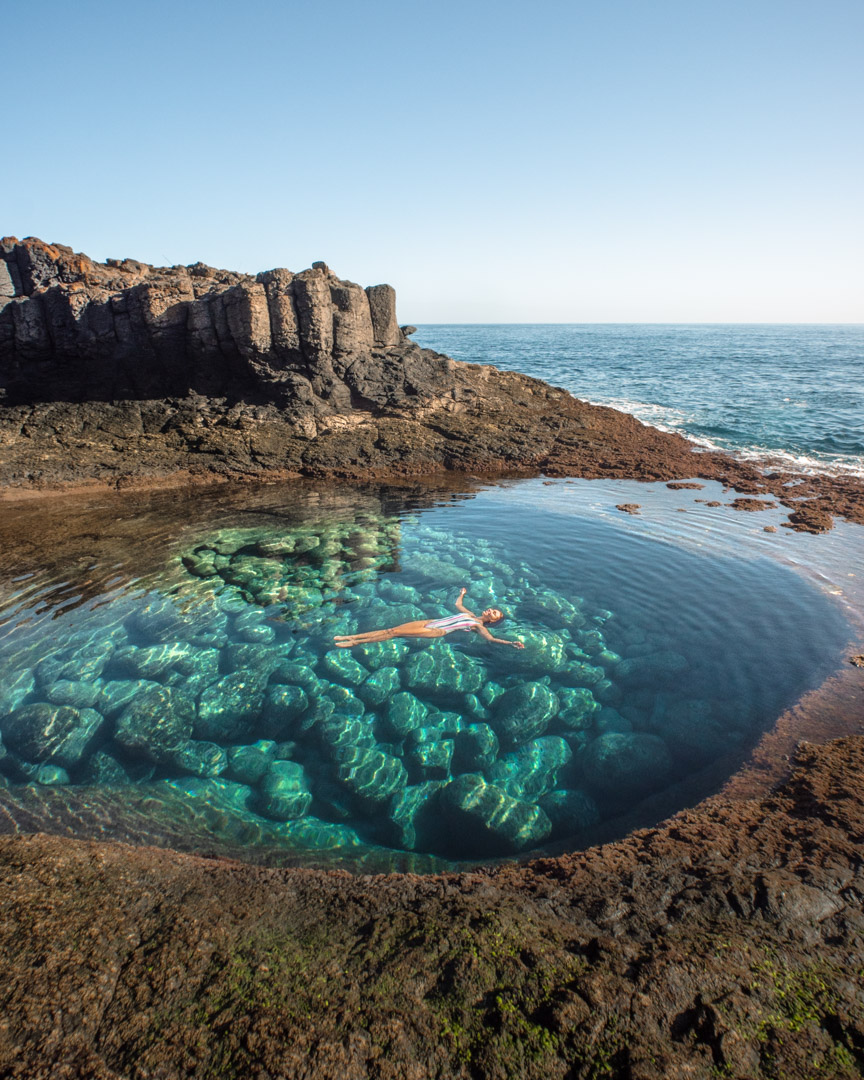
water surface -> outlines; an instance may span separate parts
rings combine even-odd
[[[835,669],[853,630],[840,604],[753,537],[757,529],[727,509],[726,528],[699,530],[715,513],[686,492],[687,522],[675,516],[686,493],[666,493],[653,529],[613,511],[609,498],[643,485],[535,480],[454,490],[299,485],[199,496],[106,497],[88,509],[20,510],[20,522],[5,525],[0,670],[1,793],[9,827],[117,837],[272,862],[420,869],[579,847],[654,821],[719,789],[781,712]],[[438,640],[402,640],[337,651],[332,636],[451,614],[462,584],[475,612],[495,604],[508,616],[495,635],[525,643],[522,652],[458,632]]]

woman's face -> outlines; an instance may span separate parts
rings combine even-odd
[[[494,608],[489,608],[483,611],[482,616],[483,620],[487,623],[495,623],[503,619],[504,617],[503,613],[498,609]]]

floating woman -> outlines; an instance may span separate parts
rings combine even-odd
[[[463,600],[468,590],[462,587],[455,605],[460,614],[440,619],[408,622],[391,628],[351,635],[339,635],[333,638],[337,647],[348,648],[356,645],[389,640],[398,637],[438,638],[457,630],[477,632],[488,641],[520,649],[524,648],[523,642],[495,638],[486,627],[500,621],[505,617],[498,608],[488,608],[478,616],[464,606]]]

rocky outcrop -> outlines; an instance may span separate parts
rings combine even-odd
[[[612,409],[593,406],[539,380],[483,365],[458,362],[410,341],[414,327],[397,325],[394,290],[387,284],[366,288],[338,278],[322,262],[298,273],[276,268],[253,276],[196,265],[159,268],[128,259],[98,263],[61,245],[9,238],[0,241],[0,496],[16,489],[87,485],[142,486],[175,482],[294,477],[374,478],[424,475],[449,470],[471,473],[543,470],[551,474],[660,480],[715,478],[747,494],[771,494],[793,510],[789,527],[815,532],[830,528],[833,512],[864,523],[864,483],[854,478],[803,478],[769,473],[721,454],[697,452],[683,437],[658,431]]]

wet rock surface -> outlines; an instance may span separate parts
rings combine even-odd
[[[63,245],[6,237],[0,243],[4,286],[0,297],[0,492],[85,485],[148,486],[170,478],[182,484],[233,478],[412,476],[447,471],[478,473],[517,469],[587,477],[619,477],[652,480],[717,479],[748,495],[772,495],[792,510],[789,527],[814,533],[830,528],[833,514],[864,522],[864,483],[853,478],[800,477],[780,472],[767,473],[718,453],[696,453],[686,439],[651,428],[612,409],[589,405],[536,379],[482,365],[462,363],[414,344],[396,322],[394,292],[388,284],[363,288],[339,278],[322,262],[297,274],[281,268],[250,276],[199,264],[159,268],[128,259],[97,263]]]
[[[585,853],[457,875],[353,878],[347,874],[276,870],[123,845],[40,836],[0,838],[2,1001],[0,1068],[13,1077],[274,1076],[356,1077],[379,1076],[690,1078],[859,1077],[864,1063],[862,868],[859,850],[864,829],[864,738],[853,737],[821,747],[802,745],[791,777],[770,796],[752,801],[711,800],[657,827]],[[393,816],[403,829],[412,827],[409,787]],[[223,785],[226,800],[244,797],[242,786],[211,779],[198,784]]]

